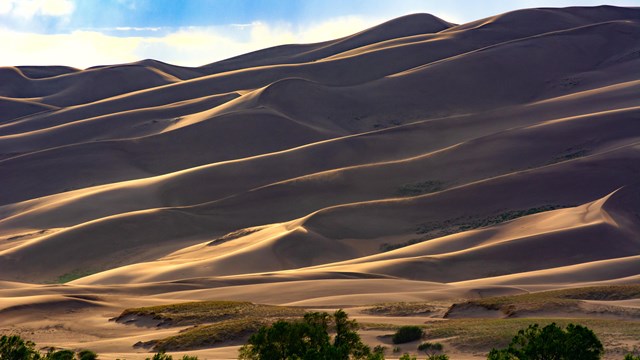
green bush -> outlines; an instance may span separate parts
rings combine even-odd
[[[62,349],[60,350],[56,350],[52,348],[44,355],[35,349],[35,343],[23,340],[22,338],[16,335],[7,336],[3,335],[0,339],[0,360],[86,360],[97,360],[97,354],[89,350],[82,350],[76,354],[74,351]]]
[[[449,359],[448,355],[444,354],[432,354],[427,356],[427,360],[449,360]]]
[[[83,350],[79,352],[78,351],[77,356],[79,360],[96,360],[98,356],[97,355],[96,353],[90,350]]]
[[[167,354],[163,351],[157,352],[159,353],[154,354],[152,358],[147,358],[144,360],[173,360],[172,356]]]
[[[443,346],[441,343],[437,343],[425,342],[421,344],[420,344],[417,349],[424,352],[428,354],[434,352],[438,352],[443,350]]]
[[[569,324],[564,330],[553,323],[541,328],[536,324],[531,325],[526,329],[522,329],[512,340],[508,347],[500,350],[494,349],[488,355],[488,360],[523,360],[546,359],[569,360],[579,359],[584,360],[595,360],[600,359],[604,351],[602,344],[591,330],[580,325]]]
[[[44,357],[44,359],[49,360],[73,360],[75,359],[75,355],[74,351],[68,350],[57,350],[51,349]]]
[[[405,353],[398,359],[401,360],[417,360],[416,356],[411,355],[407,353]]]
[[[624,360],[640,360],[640,356],[634,356],[634,355],[629,353],[625,355]]]
[[[420,327],[416,326],[401,326],[392,337],[392,343],[397,344],[405,343],[421,339],[424,333]]]

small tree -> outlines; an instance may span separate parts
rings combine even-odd
[[[493,349],[488,356],[488,360],[529,360],[544,359],[567,360],[579,359],[584,360],[596,360],[600,358],[604,350],[602,344],[591,330],[585,327],[578,325],[569,324],[565,331],[554,323],[541,328],[536,324],[531,325],[526,329],[522,329],[518,333],[512,340],[508,348],[500,350]]]
[[[278,321],[270,326],[264,327],[250,337],[248,343],[239,350],[239,360],[299,359],[321,360],[328,359],[343,360],[354,359],[379,360],[384,359],[384,348],[377,348],[372,352],[370,348],[363,343],[357,333],[357,322],[349,320],[347,314],[341,310],[337,310],[332,317],[327,313],[314,312],[305,314],[303,321]],[[332,340],[329,334],[331,330],[335,331],[335,335]]]

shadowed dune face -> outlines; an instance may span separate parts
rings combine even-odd
[[[314,44],[278,46],[192,69],[151,60],[79,70],[64,66],[0,68],[0,277],[3,294],[14,300],[0,303],[0,312],[21,319],[29,309],[112,309],[146,295],[157,300],[221,298],[226,294],[240,300],[323,305],[363,304],[366,299],[404,300],[451,299],[487,291],[497,294],[522,292],[521,286],[550,288],[590,282],[615,283],[637,280],[640,214],[640,9],[603,6],[594,8],[528,9],[457,25],[426,14],[409,15],[341,39]],[[65,286],[40,286],[36,283],[72,282]],[[99,295],[123,294],[123,302]],[[84,299],[73,294],[99,294]]]

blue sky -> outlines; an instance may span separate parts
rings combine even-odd
[[[152,58],[180,65],[196,66],[266,47],[287,43],[301,43],[322,41],[350,34],[392,18],[415,12],[428,12],[451,22],[461,23],[521,8],[601,5],[602,1],[539,0],[312,0],[0,0],[0,37],[3,47],[0,57],[0,66],[17,65],[44,65],[63,64],[83,68],[95,65],[130,62],[146,58]],[[624,6],[640,6],[640,0],[616,0],[606,4]]]

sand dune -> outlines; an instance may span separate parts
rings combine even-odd
[[[640,137],[639,8],[591,7],[527,9],[457,25],[427,14],[408,15],[340,39],[313,44],[282,45],[191,69],[150,59],[81,70],[63,66],[0,68],[0,330],[33,331],[37,338],[57,346],[91,345],[111,357],[143,358],[130,345],[178,330],[134,328],[107,321],[126,307],[160,304],[186,300],[230,299],[309,307],[338,307],[397,301],[456,301],[460,299],[586,285],[637,283],[639,279]],[[233,356],[235,348],[202,351],[203,356]],[[619,306],[637,307],[637,300],[624,300]],[[76,324],[79,315],[87,322]]]

